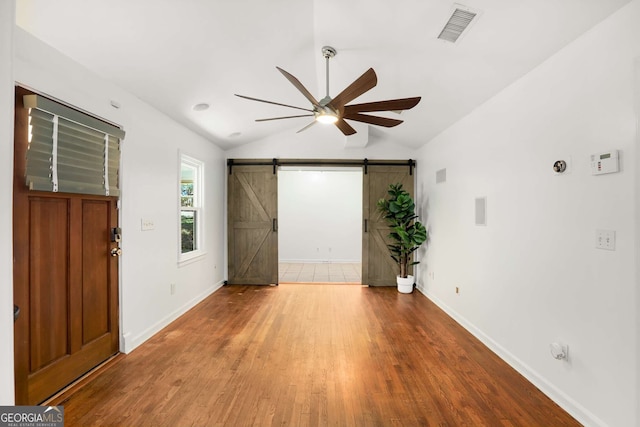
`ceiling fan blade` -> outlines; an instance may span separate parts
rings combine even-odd
[[[316,107],[321,108],[321,107],[317,100],[313,96],[303,85],[298,79],[291,74],[279,67],[275,67],[303,94],[309,101],[310,101],[312,105]]]
[[[370,124],[375,125],[387,127],[394,127],[404,122],[401,120],[377,116],[373,116],[357,113],[344,114],[344,119],[352,120]]]
[[[293,106],[276,102],[270,101],[265,100],[251,97],[237,94],[235,94],[235,96],[250,100],[267,103],[286,107],[291,108],[293,108],[306,111],[313,112],[313,110],[305,108]]]
[[[333,108],[339,111],[349,102],[371,89],[377,85],[377,77],[373,68],[370,68],[334,98],[329,104]]]
[[[257,119],[254,121],[259,122],[270,121],[275,120],[286,119],[303,117],[307,117],[314,116],[313,114],[305,114],[303,115],[298,115],[279,117],[269,118],[261,119]]]
[[[414,97],[410,98],[406,98],[374,102],[358,104],[348,105],[344,107],[344,114],[347,114],[363,112],[386,111],[407,110],[412,108],[420,102],[421,97]]]
[[[312,126],[316,123],[316,120],[313,121],[307,125],[296,132],[297,133],[303,132],[304,131]]]
[[[352,127],[343,119],[338,119],[338,120],[335,124],[345,136],[347,136],[352,135],[356,133],[356,130]]]

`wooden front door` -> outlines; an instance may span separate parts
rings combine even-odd
[[[22,105],[24,90],[16,88],[15,127],[14,224],[13,234],[14,250],[14,302],[21,310],[14,327],[16,405],[32,405],[40,403],[96,366],[118,352],[118,258],[111,256],[110,251],[118,245],[111,241],[110,230],[118,226],[116,198],[32,191],[25,186],[25,160],[28,141],[28,111]]]
[[[387,247],[388,241],[389,228],[385,220],[377,210],[376,204],[379,199],[388,197],[389,184],[402,183],[404,188],[413,196],[414,192],[414,175],[410,174],[410,166],[368,166],[367,171],[363,176],[363,214],[365,222],[365,228],[363,236],[362,284],[372,286],[396,286],[396,277],[399,273],[399,267],[391,257]]]
[[[278,284],[277,199],[277,176],[272,166],[232,166],[228,179],[228,284]]]

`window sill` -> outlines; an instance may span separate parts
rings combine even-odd
[[[184,266],[200,261],[206,257],[207,252],[203,251],[196,251],[186,254],[180,254],[178,261],[178,267]]]

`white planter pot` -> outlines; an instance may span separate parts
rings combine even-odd
[[[397,276],[397,286],[398,292],[403,293],[412,293],[413,289],[414,280],[414,276],[408,274],[407,278],[402,278],[399,276]]]

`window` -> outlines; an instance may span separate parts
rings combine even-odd
[[[185,261],[204,254],[202,233],[203,227],[203,171],[204,167],[203,163],[195,159],[185,155],[180,155],[180,186],[179,191],[180,213],[180,252],[179,261]]]
[[[120,195],[119,180],[120,146],[124,131],[108,123],[38,95],[32,94],[23,96],[24,107],[29,108],[29,142],[26,158],[26,185],[32,190],[116,196]]]

